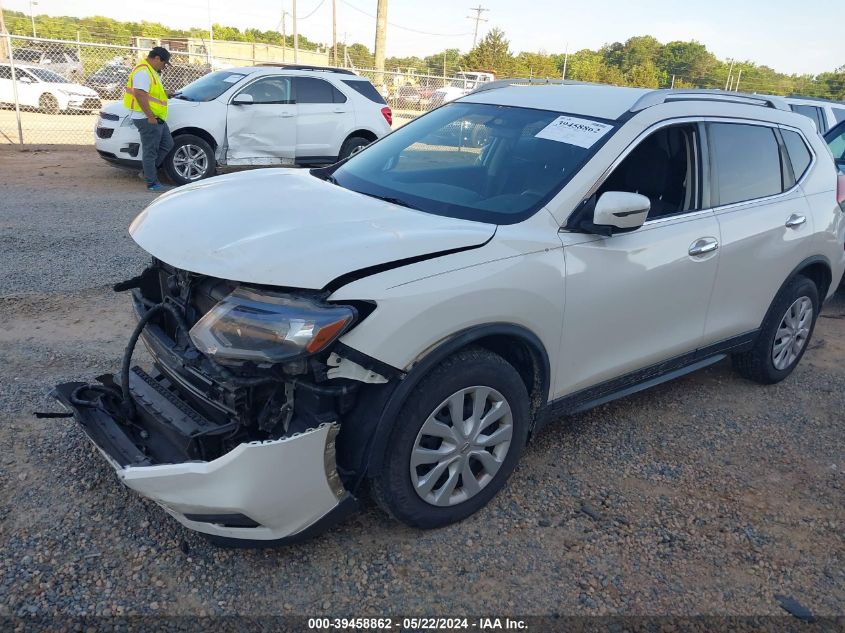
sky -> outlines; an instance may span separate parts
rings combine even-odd
[[[721,59],[733,59],[767,65],[781,72],[815,74],[845,66],[845,39],[841,34],[845,18],[845,4],[839,0],[812,0],[802,3],[791,0],[637,0],[480,0],[486,22],[479,23],[479,39],[493,26],[503,29],[515,54],[522,51],[556,53],[598,48],[606,43],[625,40],[636,35],[652,35],[663,42],[675,40],[698,40]],[[175,28],[204,27],[213,22],[241,28],[281,29],[282,11],[292,12],[293,0],[141,0],[117,2],[98,0],[37,0],[35,14],[86,16],[103,15],[120,20],[154,20]],[[479,6],[479,0],[389,0],[388,13],[387,56],[424,56],[455,47],[466,53],[472,46],[475,23],[470,6]],[[337,0],[338,40],[342,42],[345,33],[348,43],[361,42],[373,49],[377,0]],[[312,40],[331,44],[332,0],[297,0],[299,32]],[[2,0],[5,9],[29,12],[30,0]],[[292,33],[291,18],[287,16],[287,33]]]

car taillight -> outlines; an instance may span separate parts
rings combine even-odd
[[[385,119],[389,125],[392,125],[392,111],[390,107],[385,106],[381,110],[381,112]]]
[[[844,212],[845,210],[845,175],[839,173],[837,180],[837,201]]]

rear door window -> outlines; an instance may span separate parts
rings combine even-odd
[[[329,104],[337,102],[334,93],[337,92],[330,83],[320,79],[305,77],[295,77],[296,93],[296,102],[299,104]],[[344,102],[346,97],[343,97]]]
[[[712,179],[714,202],[720,206],[757,199],[778,194],[783,191],[783,180],[781,159],[779,145],[773,129],[765,126],[725,123],[713,123],[708,125],[708,136],[713,160]]]
[[[5,79],[12,80],[11,68],[8,66],[0,66],[0,79]]]
[[[845,108],[841,108],[833,107],[832,110],[835,119],[837,123],[841,122],[841,121],[845,120]]]

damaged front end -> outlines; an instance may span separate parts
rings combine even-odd
[[[116,286],[115,290],[131,290],[139,321],[127,347],[120,376],[101,376],[100,384],[68,383],[57,386],[52,394],[70,410],[95,445],[116,470],[125,485],[154,500],[184,525],[206,534],[221,543],[300,541],[352,513],[357,504],[353,495],[355,474],[338,467],[335,442],[345,415],[353,409],[362,386],[389,381],[377,368],[360,365],[334,353],[337,339],[363,319],[375,307],[367,303],[332,305],[323,293],[252,286],[190,273],[155,260],[140,276]],[[151,374],[131,363],[133,348],[140,339],[154,360]]]

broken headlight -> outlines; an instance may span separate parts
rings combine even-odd
[[[260,363],[277,363],[316,353],[326,347],[348,329],[355,319],[356,313],[353,307],[320,305],[306,298],[288,295],[258,292],[243,288],[238,288],[221,301],[201,318],[190,330],[190,337],[197,349],[222,364],[249,361]]]

